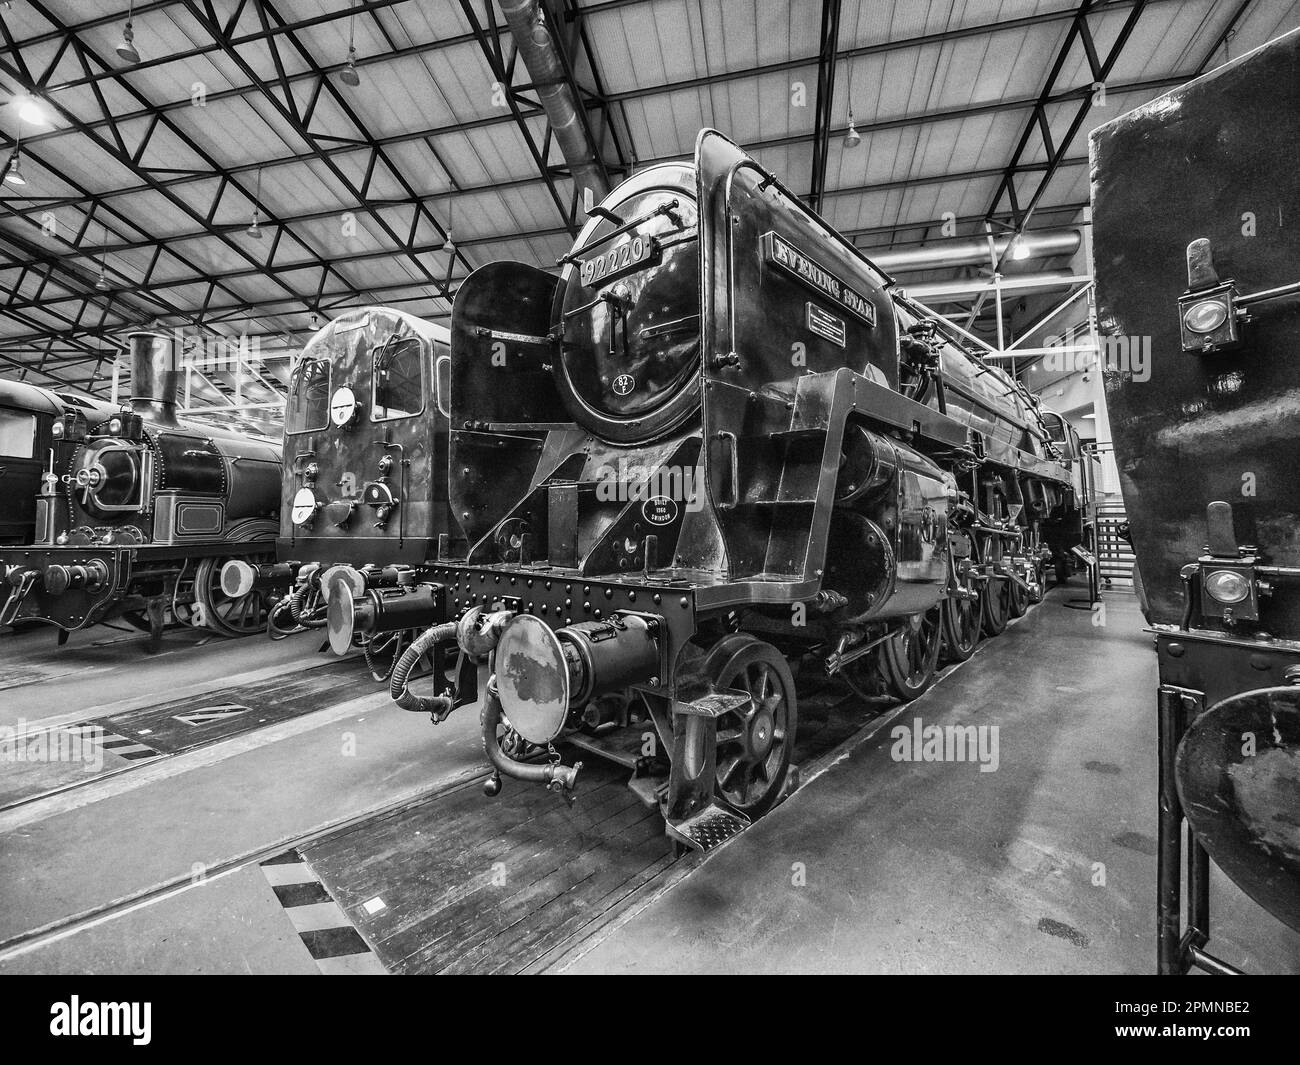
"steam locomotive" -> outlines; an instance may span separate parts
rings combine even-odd
[[[0,379],[0,532],[0,547],[31,544],[35,537],[37,504],[44,459],[54,444],[52,428],[56,421],[77,410],[104,417],[115,408],[100,401],[67,393],[59,393],[21,382]]]
[[[265,628],[266,605],[260,589],[238,596],[225,595],[220,586],[221,563],[233,557],[257,563],[273,559],[281,448],[273,442],[176,419],[178,369],[175,340],[159,333],[139,332],[130,334],[132,400],[127,407],[65,405],[51,421],[47,440],[38,440],[41,466],[30,545],[0,549],[11,593],[0,614],[0,624],[42,622],[59,627],[61,643],[70,632],[119,616],[152,634],[155,647],[168,612],[178,620],[236,637]]]
[[[36,503],[41,478],[43,457],[48,453],[52,444],[52,424],[72,409],[103,412],[111,408],[92,399],[67,393],[58,393],[21,382],[0,380],[0,547],[32,544],[35,535]],[[7,581],[0,581],[0,613],[9,599],[11,588]]]
[[[288,398],[277,561],[258,565],[239,558],[225,563],[222,585],[232,597],[260,590],[282,594],[269,619],[274,635],[298,628],[328,628],[329,645],[339,656],[360,645],[377,680],[387,680],[400,654],[420,629],[446,618],[446,597],[430,586],[414,584],[415,567],[437,554],[439,536],[448,532],[447,468],[449,352],[447,330],[390,307],[369,307],[348,311],[321,329],[306,345],[293,370]]]
[[[842,678],[857,691],[913,698],[929,686],[942,652],[961,661],[1042,593],[1045,563],[1080,540],[1082,495],[1078,458],[1052,440],[1034,399],[1012,379],[967,351],[962,334],[913,301],[752,158],[717,132],[703,131],[692,163],[654,166],[630,178],[594,207],[558,275],[510,261],[483,266],[462,283],[452,311],[449,503],[461,537],[441,536],[437,553],[394,595],[445,594],[452,619],[428,629],[401,658],[403,706],[442,716],[477,697],[472,675],[437,695],[412,698],[402,671],[422,651],[455,638],[462,660],[491,657],[481,728],[496,793],[504,775],[571,792],[581,765],[562,765],[558,740],[627,765],[637,794],[663,812],[669,833],[683,845],[707,850],[777,803],[785,791],[798,718],[793,662]]]
[[[1295,231],[1300,201],[1295,154],[1300,138],[1300,31],[1280,38],[1094,131],[1092,145],[1094,232],[1099,320],[1111,356],[1136,340],[1150,338],[1150,374],[1135,377],[1118,357],[1111,357],[1104,373],[1109,413],[1131,532],[1159,660],[1158,969],[1163,973],[1234,971],[1204,949],[1209,941],[1209,862],[1211,858],[1243,891],[1289,925],[1300,931],[1300,849],[1296,797],[1300,792],[1300,488],[1295,476],[1300,332],[1300,262]],[[1184,818],[1190,828],[1185,887],[1180,869]]]

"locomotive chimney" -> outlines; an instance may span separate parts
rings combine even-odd
[[[131,357],[131,405],[133,410],[157,422],[171,424],[176,422],[176,403],[180,373],[178,366],[177,347],[174,338],[161,332],[139,331],[128,334]]]

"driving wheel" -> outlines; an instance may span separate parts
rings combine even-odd
[[[991,574],[987,579],[982,597],[983,609],[983,632],[989,636],[997,636],[1005,630],[1010,616],[1011,581],[997,574]],[[983,567],[990,568],[1001,563],[1004,556],[1002,539],[994,534],[981,534],[979,560]]]
[[[201,560],[197,567],[194,580],[194,596],[202,611],[202,626],[215,632],[229,636],[246,636],[264,631],[267,623],[266,597],[262,590],[254,589],[243,595],[231,597],[221,587],[221,567],[227,559],[209,557]]]
[[[1011,618],[1020,618],[1026,614],[1030,604],[1030,593],[1028,587],[1022,587],[1015,582],[1008,580],[1008,611]],[[1020,559],[1018,556],[1008,560],[1008,564],[1013,567],[1013,571],[1019,573],[1023,567],[1019,565]]]
[[[882,669],[889,691],[905,703],[922,694],[932,683],[937,666],[942,642],[942,618],[943,608],[941,603],[925,613],[912,615],[906,619],[902,629],[881,646]]]
[[[965,662],[972,656],[980,641],[982,626],[982,604],[979,592],[979,583],[968,573],[962,576],[959,589],[972,597],[968,598],[953,596],[945,599],[942,605],[943,619],[943,650],[945,658],[957,662]]]
[[[797,704],[793,678],[785,658],[772,646],[746,633],[728,634],[710,649],[705,661],[705,673],[715,688],[738,690],[749,695],[748,703],[718,718],[716,737],[716,791],[723,800],[752,819],[769,810],[781,794],[790,763],[797,721]]]

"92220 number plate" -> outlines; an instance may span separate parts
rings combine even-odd
[[[659,243],[652,238],[638,234],[627,241],[593,258],[579,261],[579,271],[581,282],[588,287],[596,287],[622,276],[639,271],[659,259]]]

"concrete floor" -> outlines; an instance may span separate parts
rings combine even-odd
[[[679,884],[556,967],[566,972],[804,973],[1153,973],[1156,826],[1155,655],[1131,595],[1108,594],[1103,626],[1064,601],[1078,590],[1062,589],[929,692],[769,817],[714,855]],[[1300,937],[1248,900],[1216,870],[1212,888],[1213,950],[1229,962],[1259,972],[1300,972]],[[923,723],[997,726],[1000,762],[990,773],[971,763],[895,761],[893,727]]]
[[[191,689],[199,691],[225,683],[234,675],[251,671],[293,668],[305,661],[325,660],[315,653],[321,638],[307,632],[277,642],[262,638],[231,639],[192,629],[176,627],[167,631],[157,654],[146,654],[147,634],[117,631],[103,626],[72,634],[66,646],[57,646],[53,627],[39,626],[17,633],[0,629],[0,725],[82,719],[94,713],[105,714]]]
[[[476,713],[463,711],[435,730],[424,716],[401,713],[378,686],[373,694],[87,784],[0,813],[0,942],[178,880],[187,882],[181,892],[34,949],[0,950],[0,972],[293,972],[316,970],[256,866],[207,880],[204,870],[244,854],[300,837],[326,824],[480,770],[481,756]],[[104,648],[68,645],[52,667],[43,656],[38,663],[60,675],[0,691],[1,718],[33,723],[72,720],[247,681],[316,664],[316,639],[306,635],[275,643],[258,638],[196,646],[190,634],[168,637],[175,654],[136,658],[136,647],[120,647],[106,682],[82,671],[100,666]],[[92,692],[113,696],[134,686],[137,696],[99,703]],[[0,773],[22,769],[5,762]]]
[[[573,972],[1149,972],[1154,954],[1154,656],[1131,597],[1111,595],[1103,625],[1063,604],[1067,588],[989,645],[750,831],[559,958],[553,968]],[[0,951],[0,972],[312,973],[318,971],[258,867],[229,859],[303,835],[324,824],[478,772],[482,764],[475,710],[466,707],[436,729],[421,717],[393,711],[385,694],[377,692],[0,812],[0,942],[175,880],[179,890],[61,935]],[[315,661],[315,639],[219,641],[196,647],[192,634],[176,634],[161,657],[134,657],[139,648],[87,642],[61,650],[3,640],[4,662],[49,671],[39,679],[0,681],[0,722],[84,719],[88,707],[124,708],[293,670]],[[1215,876],[1216,950],[1229,961],[1257,971],[1300,971],[1300,939]],[[970,763],[893,761],[891,727],[924,723],[998,726],[997,772]],[[476,841],[431,838],[429,846],[455,849]],[[226,873],[195,877],[223,862]]]

